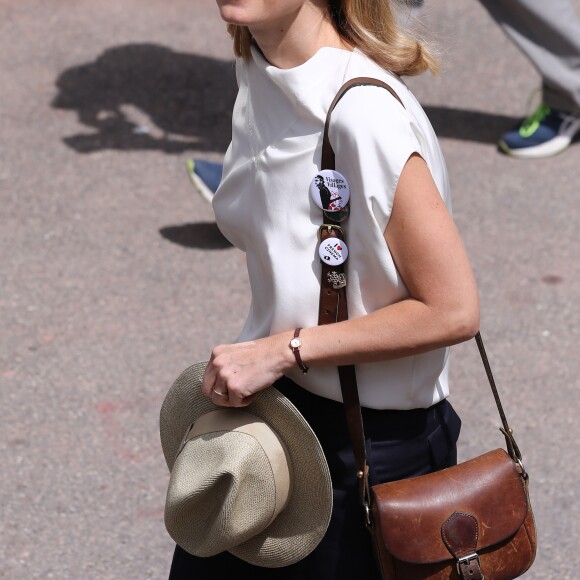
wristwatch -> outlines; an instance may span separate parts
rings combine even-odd
[[[300,347],[302,346],[302,342],[299,337],[300,331],[303,329],[299,327],[295,329],[294,333],[294,337],[290,340],[289,346],[293,353],[295,357],[298,366],[304,374],[308,372],[309,368],[303,362],[300,355]]]

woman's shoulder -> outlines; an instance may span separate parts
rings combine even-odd
[[[432,128],[420,104],[402,80],[397,76],[383,69],[368,57],[355,49],[344,82],[359,78],[367,79],[369,84],[357,85],[347,91],[336,106],[331,119],[331,135],[339,136],[347,133],[355,139],[363,137],[367,140],[383,142],[391,136],[396,139],[406,136],[411,140],[424,144],[435,138]],[[372,80],[388,85],[395,95],[382,86],[371,85]]]
[[[394,117],[399,117],[410,123],[413,119],[409,105],[411,95],[409,90],[400,78],[383,69],[368,57],[356,49],[351,59],[344,78],[345,83],[359,78],[364,80],[347,91],[337,105],[332,117],[348,123],[353,122],[363,123],[366,127],[373,126],[373,122]],[[385,88],[382,84],[386,84],[390,89]],[[374,80],[378,85],[372,85]]]
[[[410,92],[401,77],[383,68],[368,56],[358,49],[354,49],[345,72],[345,81],[350,80],[354,78],[363,77],[377,80],[387,84],[402,98],[409,94]]]
[[[360,85],[349,89],[337,104],[332,114],[330,126],[330,137],[332,142],[333,135],[339,140],[344,139],[369,143],[373,142],[381,144],[394,140],[399,140],[404,136],[411,137],[421,131],[414,117],[402,103],[386,89],[380,86]]]

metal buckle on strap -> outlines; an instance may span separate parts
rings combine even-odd
[[[478,554],[474,552],[474,553],[465,556],[458,559],[456,565],[458,574],[461,578],[465,578],[461,570],[462,565],[470,565],[472,561],[476,560],[479,568],[480,568],[480,559]],[[481,580],[486,580],[482,573]]]
[[[321,241],[321,235],[323,230],[328,230],[326,231],[330,234],[332,230],[334,230],[338,233],[341,238],[343,238],[344,234],[343,230],[340,225],[332,224],[323,224],[319,227],[318,234],[319,241]]]
[[[368,529],[372,529],[373,525],[372,514],[370,506],[371,502],[369,482],[369,468],[365,461],[363,470],[357,472],[357,476],[360,481],[361,500],[365,515],[365,524]]]
[[[365,514],[365,524],[367,528],[371,529],[373,528],[373,524],[371,515],[371,511],[369,505],[365,502],[363,505],[364,510]]]
[[[529,476],[524,464],[521,458],[520,458],[515,461],[516,465],[518,465],[521,470],[521,476],[524,480],[528,480]]]

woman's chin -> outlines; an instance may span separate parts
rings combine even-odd
[[[220,16],[225,22],[229,24],[243,26],[247,26],[252,23],[252,19],[242,7],[233,6],[229,5],[220,6]]]

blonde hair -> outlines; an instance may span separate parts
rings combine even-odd
[[[393,11],[392,0],[328,0],[328,8],[331,19],[338,33],[345,42],[357,48],[383,68],[403,76],[415,76],[427,70],[436,73],[439,69],[439,62],[432,49],[428,47],[425,42],[409,31],[402,27]],[[233,40],[235,56],[249,58],[252,35],[247,27],[229,24],[227,29]]]

